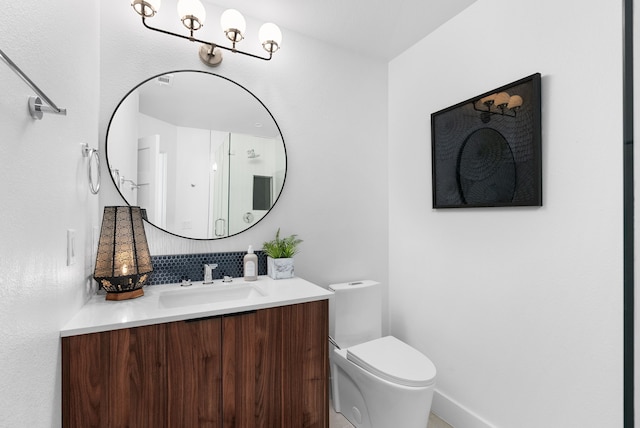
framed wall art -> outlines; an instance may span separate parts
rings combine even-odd
[[[432,114],[431,119],[432,154],[432,192],[434,208],[529,206],[542,206],[541,137],[541,75],[537,73],[525,78],[485,93]]]

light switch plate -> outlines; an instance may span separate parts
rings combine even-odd
[[[72,229],[67,229],[67,266],[70,266],[76,263],[76,244],[75,240],[76,236],[76,231]]]

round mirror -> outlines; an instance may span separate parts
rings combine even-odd
[[[263,103],[244,87],[224,77],[209,72],[184,70],[157,75],[143,82],[131,90],[118,105],[110,120],[106,140],[107,163],[114,183],[127,204],[143,208],[148,222],[172,234],[192,239],[216,239],[235,235],[253,226],[267,214],[280,196],[286,176],[286,151],[283,138],[276,121]]]

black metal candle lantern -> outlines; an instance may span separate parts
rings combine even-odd
[[[105,206],[95,265],[94,278],[107,292],[106,300],[123,300],[142,296],[144,293],[142,289],[153,269],[145,232],[142,213],[140,207],[122,206]]]

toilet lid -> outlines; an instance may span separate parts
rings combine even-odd
[[[388,336],[353,346],[347,349],[347,359],[357,365],[375,375],[393,383],[415,387],[428,386],[434,382],[436,374],[436,369],[432,362],[423,354],[417,350],[392,336]]]

